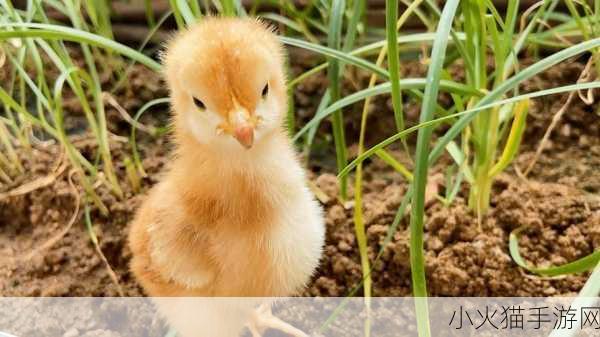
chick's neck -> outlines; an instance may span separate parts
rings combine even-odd
[[[175,160],[171,164],[170,174],[181,198],[181,203],[192,214],[206,213],[209,208],[218,219],[226,215],[230,217],[236,215],[244,219],[241,223],[253,223],[252,219],[258,220],[268,219],[273,202],[280,199],[285,190],[281,187],[301,186],[302,180],[297,179],[301,170],[291,143],[283,131],[278,131],[262,139],[250,149],[231,152],[223,152],[195,142],[181,142],[177,148]]]
[[[172,164],[173,169],[184,172],[188,177],[201,176],[209,172],[225,180],[229,175],[245,176],[255,179],[262,176],[271,174],[274,169],[280,169],[295,158],[293,148],[287,135],[280,129],[265,135],[248,150],[240,145],[224,149],[197,142],[191,134],[176,134],[176,153],[175,160]]]

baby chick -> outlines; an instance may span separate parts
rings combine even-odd
[[[309,191],[303,169],[283,125],[286,108],[286,91],[283,48],[273,32],[262,23],[253,19],[207,18],[176,36],[169,44],[163,62],[172,104],[175,154],[161,182],[156,185],[138,211],[131,226],[129,241],[133,256],[130,268],[147,293],[156,297],[188,296],[245,297],[274,297],[295,295],[304,287],[318,265],[324,241],[324,225],[321,208]],[[302,333],[272,316],[264,308],[257,312],[252,333],[267,327],[274,327],[298,336]]]

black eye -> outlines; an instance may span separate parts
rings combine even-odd
[[[261,94],[264,99],[267,95],[269,91],[269,87],[268,82],[263,89]]]
[[[205,110],[203,109],[207,109],[206,108],[203,102],[200,100],[194,97],[193,98],[194,104],[200,109]]]

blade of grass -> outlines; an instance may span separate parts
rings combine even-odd
[[[470,168],[467,164],[467,160],[468,156],[458,146],[453,140],[446,146],[446,150],[450,155],[454,161],[460,168],[461,172],[462,172],[469,183],[472,183],[474,180],[473,174]]]
[[[182,14],[179,6],[178,5],[177,0],[169,0],[170,7],[172,8],[177,27],[179,29],[184,29],[185,27],[185,21]]]
[[[446,207],[450,206],[457,195],[464,177],[463,171],[459,171],[458,174],[454,174],[453,166],[450,166],[446,172],[446,177],[445,196],[442,201]]]
[[[371,296],[372,283],[370,275],[371,270],[367,252],[367,242],[365,234],[365,226],[363,214],[362,193],[362,165],[358,165],[356,171],[354,196],[355,205],[354,218],[355,226],[361,259],[361,268],[363,275],[363,280],[362,285],[364,288],[364,294],[367,299]],[[366,132],[367,119],[370,106],[371,97],[366,97],[362,110],[358,150],[359,155],[364,152],[364,144]],[[412,176],[401,164],[396,161],[388,154],[382,150],[380,154],[383,160],[412,180]],[[417,1],[409,6],[401,18],[396,21],[394,17],[394,31],[398,30],[419,5],[421,1]],[[378,67],[382,64],[386,56],[388,45],[383,45],[378,56],[376,63]],[[369,82],[368,89],[373,88],[377,80],[377,74],[372,74]],[[370,335],[370,321],[367,321],[365,328],[365,335]],[[367,313],[370,313],[370,301],[366,300]],[[399,88],[399,78],[396,76],[397,85]],[[392,41],[397,41],[397,36]],[[408,149],[406,148],[407,153],[408,155]]]
[[[501,156],[497,163],[492,168],[489,173],[489,177],[494,177],[505,169],[511,162],[518,151],[525,128],[526,120],[530,102],[529,100],[524,100],[516,104],[514,112],[515,116],[513,120],[511,129],[505,146]]]
[[[305,26],[304,26],[293,20],[285,16],[276,13],[269,12],[265,13],[260,13],[258,16],[265,19],[284,25],[284,26],[297,32],[303,34],[306,39],[314,43],[319,43],[318,39],[313,36],[310,32],[306,30]]]
[[[365,60],[343,52],[344,51],[337,50],[312,43],[297,39],[280,36],[279,39],[285,44],[309,50],[336,59],[365,69],[378,74],[378,75],[387,79],[389,76],[388,72],[384,69],[377,67],[372,63]]]
[[[152,3],[152,0],[144,0],[144,5],[146,18],[148,25],[151,29],[155,27],[156,25],[156,20],[154,15],[154,11]]]
[[[192,13],[195,18],[199,18],[202,16],[202,12],[200,6],[198,2],[198,0],[189,0]]]
[[[587,271],[594,268],[600,261],[600,249],[582,258],[576,260],[572,262],[557,266],[545,268],[540,268],[531,266],[524,260],[519,251],[519,239],[520,235],[527,227],[521,227],[510,232],[509,241],[509,249],[511,256],[515,262],[521,267],[532,273],[551,277],[572,274]]]
[[[577,297],[569,307],[578,312],[584,307],[589,307],[597,305],[597,298],[600,294],[600,263],[598,263],[591,275],[584,285]],[[580,329],[553,329],[549,337],[568,337],[579,336]]]
[[[354,203],[355,205],[353,215],[354,225],[361,262],[361,269],[363,281],[362,284],[366,314],[364,332],[364,336],[370,336],[371,330],[371,307],[372,285],[372,280],[370,276],[370,272],[371,268],[368,253],[368,240],[367,242],[365,223],[363,214],[362,185],[362,165],[358,165],[356,172],[354,191]],[[370,96],[365,99],[361,117],[358,149],[358,153],[362,153],[364,146],[364,140],[366,131],[367,117],[369,108]],[[384,57],[382,49],[376,62],[377,67],[381,66]],[[369,84],[369,88],[373,87],[376,81],[377,75],[372,73]]]
[[[347,165],[347,151],[344,126],[345,127],[343,115],[341,109],[333,111],[332,118],[332,123],[333,135],[336,152],[336,160],[338,172]],[[330,22],[329,26],[330,30],[328,37],[328,47],[334,50],[341,49],[341,34],[345,5],[345,0],[334,0],[331,5]],[[340,79],[340,64],[337,58],[331,57],[329,61],[328,73],[330,100],[334,103],[340,99],[341,86]],[[343,201],[347,199],[347,178],[340,178],[340,195]]]
[[[85,1],[83,4],[86,11],[94,29],[98,34],[110,39],[114,39],[112,29],[110,18],[110,13],[109,2],[104,0],[97,0],[95,1]]]
[[[136,135],[136,131],[137,129],[133,123],[131,130],[130,139],[130,143],[132,147],[132,154],[133,162],[139,173],[142,177],[146,177],[147,175],[144,169],[140,158],[139,153],[137,146]],[[168,104],[171,100],[168,98],[159,98],[148,102],[141,107],[134,116],[134,120],[136,123],[143,114],[152,107],[156,105],[163,104]]]
[[[23,28],[23,30],[17,31],[0,31],[0,40],[5,40],[11,38],[19,38],[36,37],[46,39],[64,40],[69,41],[84,43],[112,50],[145,65],[151,69],[159,72],[161,68],[160,64],[147,56],[131,48],[101,36],[72,28],[58,25],[30,23],[6,23],[5,27]]]
[[[415,305],[419,337],[426,337],[431,335],[429,324],[425,267],[423,240],[423,232],[425,193],[426,188],[429,162],[428,160],[429,144],[433,130],[433,126],[421,128],[418,133],[415,155],[415,162],[413,188],[413,196],[411,202],[410,237],[410,256],[413,296],[415,296]],[[435,112],[445,54],[455,13],[459,2],[458,0],[450,0],[445,4],[441,15],[431,53],[431,62],[427,74],[428,85],[425,90],[420,116],[420,123],[428,122],[432,120]]]
[[[118,276],[117,275],[112,268],[106,257],[102,251],[98,238],[95,232],[91,218],[90,211],[90,207],[87,202],[84,207],[84,218],[89,237],[97,253],[102,261],[109,276],[116,288],[117,292],[120,297],[124,297],[125,295],[121,286],[118,280]]]
[[[225,16],[235,16],[236,6],[233,0],[222,0],[221,3],[222,8],[222,12],[221,14]]]
[[[363,16],[366,5],[366,0],[352,0],[352,4],[350,20],[347,25],[347,30],[344,38],[343,49],[344,52],[349,52],[354,46],[358,31],[359,27],[361,24],[361,20]]]
[[[392,104],[397,131],[400,132],[404,130],[404,120],[402,96],[401,90],[399,82],[400,78],[400,71],[397,38],[398,4],[398,0],[386,0],[386,28],[388,64],[391,85],[392,87]],[[405,139],[401,139],[402,143],[407,154],[409,153],[408,146]]]
[[[182,19],[186,26],[188,26],[196,22],[197,18],[188,4],[187,0],[175,0],[175,3],[180,14]]]
[[[363,215],[362,190],[362,165],[357,166],[354,196],[355,206],[353,215],[355,232],[358,245],[361,264],[361,268],[363,279],[362,285],[364,290],[363,292],[366,311],[364,334],[366,337],[370,336],[371,327],[370,326],[371,307],[372,285],[372,280],[370,276],[370,264],[368,254],[368,244],[366,234],[365,224]]]
[[[381,159],[393,168],[398,172],[402,174],[407,181],[412,182],[414,178],[411,172],[403,165],[399,162],[390,154],[386,151],[382,149],[379,150],[374,153]]]
[[[308,130],[308,133],[305,138],[304,149],[308,161],[310,155],[310,151],[320,123],[318,122],[312,125]],[[330,102],[329,90],[326,90],[322,97],[320,101],[314,116],[322,114],[323,110],[327,108]]]
[[[511,52],[508,58],[504,64],[504,77],[507,78],[512,71],[516,71],[518,65],[517,60],[517,56],[526,43],[528,38],[535,27],[539,24],[538,20],[546,11],[549,5],[552,6],[552,2],[556,3],[558,1],[543,1],[540,7],[537,9],[529,23],[523,30],[519,35],[512,48],[511,47]]]

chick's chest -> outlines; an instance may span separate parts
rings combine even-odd
[[[266,223],[256,224],[246,223],[247,227],[236,233],[231,233],[218,241],[227,243],[218,246],[221,251],[221,266],[220,277],[227,280],[224,284],[234,285],[231,289],[235,289],[235,296],[288,296],[297,293],[309,280],[317,266],[320,258],[324,239],[324,227],[321,209],[308,190],[299,184],[280,184],[278,192],[269,194],[272,198],[269,203],[271,211],[269,215],[259,220]],[[257,227],[263,230],[252,230]]]

